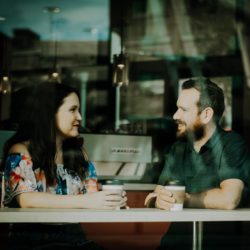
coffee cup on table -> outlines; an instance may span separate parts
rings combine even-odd
[[[122,193],[124,189],[124,188],[123,182],[120,180],[113,179],[115,180],[106,180],[102,185],[102,189],[103,191],[107,190],[111,190],[120,192],[120,193],[122,197]],[[121,207],[116,207],[117,210],[121,209],[119,208]]]
[[[183,209],[183,205],[185,197],[185,187],[183,183],[181,181],[177,180],[172,180],[174,181],[169,181],[165,187],[165,188],[173,194],[173,198],[175,199],[175,203],[173,205],[170,209],[170,211],[182,211]]]

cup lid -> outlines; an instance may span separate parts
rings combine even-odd
[[[123,181],[121,180],[114,179],[112,180],[108,180],[104,181],[102,185],[123,185]]]
[[[184,182],[180,180],[176,180],[178,179],[174,180],[170,180],[166,182],[166,185],[169,186],[184,186]]]

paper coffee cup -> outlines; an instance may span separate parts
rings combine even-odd
[[[123,182],[119,180],[109,180],[105,181],[102,185],[102,190],[113,190],[120,191],[122,195],[122,190],[124,189]],[[120,210],[120,209],[119,205],[117,208],[116,206],[116,210]]]
[[[174,197],[176,201],[170,209],[170,211],[179,211],[183,210],[183,206],[185,195],[185,186],[178,186],[168,185],[170,186],[165,186],[165,189],[169,190],[172,194],[173,192],[173,197]]]

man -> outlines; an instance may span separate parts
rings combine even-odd
[[[224,95],[222,89],[208,79],[199,78],[195,80],[189,80],[184,82],[177,101],[177,110],[173,117],[177,124],[177,136],[180,140],[173,144],[167,156],[165,166],[159,179],[159,184],[155,189],[154,193],[149,194],[145,201],[146,206],[154,206],[157,208],[169,210],[175,201],[170,192],[162,187],[170,180],[179,180],[185,184],[186,188],[186,195],[183,207],[202,208],[227,209],[234,209],[239,206],[244,206],[247,202],[250,162],[247,149],[243,141],[239,135],[232,131],[226,132],[218,125],[225,108],[224,101]],[[176,231],[174,223],[170,227],[170,231],[162,240],[161,249],[173,249],[178,249],[175,242],[170,236],[170,232]],[[185,233],[186,243],[179,238],[178,240],[180,249],[185,243],[189,248],[191,243],[191,238],[187,238]]]

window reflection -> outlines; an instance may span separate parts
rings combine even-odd
[[[24,88],[34,85],[45,80],[57,81],[66,80],[68,83],[77,87],[82,94],[82,98],[86,99],[86,83],[105,81],[108,83],[109,39],[109,32],[110,28],[109,17],[109,0],[89,0],[85,1],[79,0],[70,1],[66,0],[56,0],[52,2],[49,0],[28,0],[24,1],[14,0],[1,0],[0,5],[0,75],[2,80],[4,75],[10,79],[12,94],[7,101],[1,94],[0,101],[1,105],[0,116],[0,121],[5,121],[3,127],[13,126],[4,120],[11,120],[11,106],[15,108],[17,101],[13,98],[18,90]],[[86,111],[86,104],[85,100],[82,109],[84,118]]]

